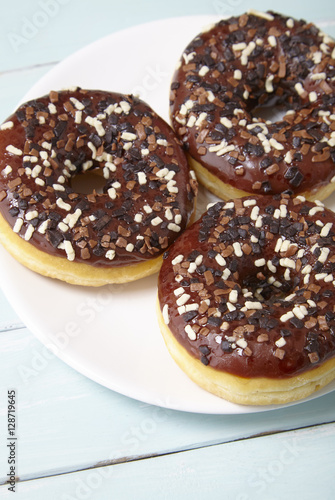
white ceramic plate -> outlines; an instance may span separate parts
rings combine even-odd
[[[247,413],[268,410],[276,407],[255,407],[234,405],[197,388],[175,364],[168,354],[158,328],[155,311],[157,275],[131,284],[106,286],[99,289],[73,286],[37,275],[19,264],[0,247],[0,266],[2,287],[15,310],[27,326],[41,342],[72,367],[93,380],[124,395],[149,403],[173,409],[202,413],[222,414]],[[24,96],[23,101],[46,94],[52,89],[56,90],[74,85],[130,93],[137,93],[168,121],[169,85],[175,64],[187,43],[205,26],[217,20],[214,16],[198,16],[157,21],[115,33],[84,48],[60,63],[46,75]],[[335,382],[316,395],[320,396],[335,389]],[[201,206],[205,206],[210,197],[203,190]],[[335,207],[334,197],[326,205]]]

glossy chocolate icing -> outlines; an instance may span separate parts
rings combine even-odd
[[[207,31],[198,35],[185,49],[180,64],[173,77],[171,88],[171,114],[173,126],[190,155],[223,182],[250,193],[269,195],[286,191],[292,194],[314,192],[334,179],[335,169],[335,46],[334,41],[311,23],[296,20],[274,13],[249,13],[223,20]],[[258,106],[271,107],[275,104],[289,111],[281,121],[270,123],[260,118],[253,118],[253,112]]]
[[[132,96],[95,90],[90,92],[79,88],[50,94],[24,104],[0,127],[0,210],[3,217],[15,231],[33,245],[49,254],[97,266],[121,266],[139,262],[160,255],[187,225],[193,208],[197,186],[182,149],[171,128],[144,102]],[[76,193],[71,186],[71,177],[93,169],[100,169],[106,179],[102,194],[93,193],[89,194]]]
[[[299,198],[291,199],[285,195],[275,195],[272,201],[265,197],[248,197],[225,203],[220,202],[209,208],[202,218],[185,231],[166,253],[159,277],[159,303],[168,327],[179,343],[195,358],[215,369],[244,377],[284,378],[297,375],[314,367],[335,356],[335,216],[320,203],[315,204]]]

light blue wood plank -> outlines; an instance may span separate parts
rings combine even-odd
[[[162,0],[141,2],[125,2],[102,0],[94,2],[87,0],[34,0],[27,2],[8,2],[2,14],[0,22],[0,45],[1,49],[0,66],[4,71],[62,59],[82,46],[119,29],[161,18],[201,14],[218,14],[223,16],[239,14],[251,8],[262,10],[273,8],[289,15],[299,18],[303,17],[311,21],[328,21],[335,18],[332,0],[325,0],[321,3],[283,0],[277,5],[271,5],[263,0],[212,0],[208,3],[201,0],[171,0],[167,2]]]
[[[148,500],[188,499],[201,500],[208,498],[215,500],[272,500],[295,499],[314,500],[318,498],[325,500],[333,500],[335,484],[335,424],[323,426],[241,441],[143,460],[69,474],[19,483],[15,497],[19,500],[70,500],[79,499],[102,500],[118,499],[127,500]],[[3,498],[12,498],[5,485],[0,490]]]
[[[310,402],[279,410],[249,415],[206,415],[192,414],[155,407],[119,395],[83,377],[55,357],[25,329],[0,333],[0,365],[1,369],[0,388],[0,429],[6,429],[6,391],[13,387],[17,392],[18,435],[20,452],[19,459],[19,476],[24,479],[94,466],[99,462],[109,462],[112,456],[117,461],[163,453],[167,453],[241,439],[260,434],[299,428],[320,423],[335,421],[335,398],[334,393]],[[0,464],[6,463],[6,447],[0,447]],[[3,480],[4,472],[0,466],[0,476]]]

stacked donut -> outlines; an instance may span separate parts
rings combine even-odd
[[[273,13],[250,12],[240,16],[223,20],[209,30],[196,37],[185,49],[171,85],[171,115],[174,128],[188,150],[192,164],[200,181],[221,198],[225,199],[250,194],[261,194],[270,195],[283,192],[303,195],[310,199],[324,199],[335,189],[335,45],[333,40],[311,24]],[[257,108],[276,105],[288,110],[286,115],[278,122],[269,122],[253,115]]]
[[[335,216],[318,201],[306,201],[326,198],[335,188],[335,43],[313,25],[277,14],[252,11],[220,22],[195,38],[185,49],[172,81],[170,101],[173,127],[182,141],[199,181],[220,198],[230,200],[212,205],[198,222],[184,232],[167,252],[159,277],[158,316],[163,337],[173,358],[192,380],[205,389],[232,402],[244,404],[280,404],[306,397],[330,382],[335,376]],[[261,118],[259,108],[274,105],[283,107],[287,112],[278,122],[271,122]]]

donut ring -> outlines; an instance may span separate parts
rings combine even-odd
[[[283,194],[275,195],[272,201],[263,196],[240,198],[233,201],[215,203],[200,219],[187,229],[167,251],[159,276],[158,287],[158,317],[162,333],[172,357],[193,381],[210,392],[236,403],[256,405],[285,403],[303,398],[324,386],[335,378],[335,215],[320,203],[307,202],[303,197],[291,198]]]
[[[335,188],[335,42],[313,25],[277,14],[251,11],[247,14],[221,21],[206,32],[199,35],[187,46],[172,80],[170,107],[172,124],[188,152],[199,181],[219,197],[225,199],[257,194],[271,195],[283,192],[296,195],[300,194],[311,200],[326,198]],[[257,107],[271,107],[277,105],[289,111],[280,121],[272,122],[252,116]]]
[[[0,241],[15,258],[35,272],[76,284],[97,286],[105,284],[131,281],[156,272],[161,264],[161,255],[187,225],[193,212],[197,187],[194,172],[189,171],[186,157],[171,128],[146,104],[133,96],[95,90],[78,89],[56,92],[24,104],[0,127]],[[106,179],[102,193],[78,194],[71,185],[74,175],[90,171],[98,171]]]

